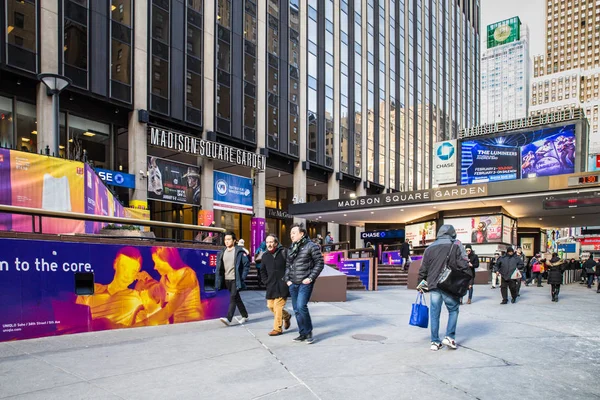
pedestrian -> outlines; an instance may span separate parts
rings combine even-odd
[[[400,249],[400,253],[402,260],[402,264],[404,271],[408,270],[410,263],[410,247],[406,240],[404,240],[401,245]]]
[[[508,247],[505,255],[499,258],[496,264],[496,268],[502,279],[501,288],[502,301],[501,304],[508,304],[508,289],[510,289],[512,299],[511,302],[515,304],[518,294],[518,289],[517,278],[515,278],[516,270],[523,270],[523,262],[521,258],[516,255],[512,247]]]
[[[532,271],[532,275],[530,279],[529,278],[529,283],[533,282],[534,279],[537,283],[537,287],[543,287],[542,284],[543,263],[541,260],[541,254],[537,253],[535,257],[532,258],[532,265],[531,269]]]
[[[473,250],[471,244],[465,245],[465,249],[468,259],[468,264],[472,274],[471,283],[470,281],[469,288],[467,304],[472,304],[473,289],[476,271],[479,266],[479,258],[477,254]],[[462,298],[460,303],[462,304]]]
[[[565,267],[563,260],[559,258],[557,253],[552,253],[552,259],[546,261],[546,267],[548,271],[548,282],[551,286],[552,302],[558,302],[558,297],[563,278],[563,274]]]
[[[265,239],[267,250],[262,257],[262,265],[259,272],[266,287],[266,292],[267,306],[274,316],[273,330],[267,335],[272,336],[280,335],[284,332],[282,328],[289,329],[290,325],[291,316],[285,308],[286,302],[289,295],[289,289],[283,279],[286,270],[287,252],[285,248],[281,246],[277,237],[273,234],[269,234]]]
[[[258,284],[259,289],[264,286],[264,283],[263,283],[260,269],[262,265],[262,258],[263,256],[267,251],[266,241],[264,239],[257,248],[255,252],[254,257],[255,266],[257,270],[257,274]]]
[[[456,231],[452,225],[442,225],[439,230],[435,241],[425,249],[419,273],[419,285],[416,289],[422,291],[425,283],[430,293],[430,307],[431,351],[437,351],[445,345],[452,349],[456,349],[456,329],[459,311],[459,298],[441,290],[436,285],[446,265],[452,269],[457,269],[469,272],[468,258],[464,248],[460,241],[456,239]],[[439,336],[439,326],[442,303],[446,305],[449,315],[445,338],[440,342]]]
[[[495,253],[494,257],[491,262],[492,276],[491,288],[494,289],[496,288],[496,284],[501,285],[502,281],[502,277],[501,276],[498,272],[497,265],[497,263],[500,257],[500,253]]]
[[[517,293],[518,298],[520,296],[520,292],[521,286],[523,281],[526,281],[526,270],[527,260],[526,256],[522,253],[522,249],[520,246],[516,248],[516,256],[522,259],[522,267],[518,270],[521,274],[521,278],[517,280]]]
[[[597,278],[597,293],[600,293],[600,260],[599,258],[598,263],[595,269],[595,274]]]
[[[585,271],[587,275],[587,286],[588,288],[592,288],[593,282],[595,275],[596,269],[598,269],[597,265],[594,259],[591,256],[584,262],[582,267]]]
[[[326,234],[325,240],[325,244],[328,245],[334,243],[334,240],[331,234],[332,233],[328,231]],[[327,246],[324,250],[325,252],[329,252],[333,250],[331,246]]]
[[[309,240],[306,229],[297,223],[291,226],[290,235],[292,244],[288,252],[288,255],[284,280],[288,285],[299,330],[299,336],[293,340],[297,342],[302,342],[313,343],[313,337],[312,332],[313,328],[308,305],[314,286],[316,280],[324,268],[324,259],[319,246]]]
[[[230,297],[227,317],[219,320],[228,326],[231,325],[234,314],[237,306],[242,317],[240,323],[245,323],[248,319],[248,313],[239,293],[240,290],[245,289],[245,282],[249,269],[250,263],[243,248],[235,245],[236,237],[234,232],[227,232],[224,236],[224,240],[225,248],[220,251],[217,256],[216,272],[215,277],[215,287],[217,291],[225,287],[230,293]]]
[[[248,258],[249,255],[249,250],[245,248],[245,243],[244,239],[239,239],[238,244],[238,246],[242,248],[242,249],[245,253]]]

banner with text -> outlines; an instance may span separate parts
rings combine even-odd
[[[405,226],[405,240],[410,243],[414,246],[425,246],[431,242],[435,241],[437,233],[436,228],[436,221],[430,221],[428,222],[420,223],[408,225]]]
[[[433,164],[432,168],[433,184],[435,185],[456,183],[457,153],[457,140],[450,140],[448,141],[438,142],[433,145]]]
[[[191,165],[176,162],[151,156],[148,156],[148,199],[167,202],[193,205],[199,206],[201,201],[200,192],[200,177],[199,168]]]
[[[216,209],[249,214],[253,214],[253,180],[250,178],[218,171],[214,171],[214,198],[213,207]]]
[[[473,217],[445,218],[443,223],[453,225],[457,234],[457,239],[464,243],[480,244],[489,243],[498,243],[502,242],[502,215],[495,215],[491,216],[479,216]]]

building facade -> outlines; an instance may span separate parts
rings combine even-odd
[[[483,53],[481,61],[481,125],[522,118],[528,116],[530,79],[529,34],[527,26],[522,24],[518,16],[510,19],[498,22],[487,26],[487,50]]]
[[[135,190],[114,189],[122,201],[147,201],[153,219],[198,224],[207,224],[209,219],[247,238],[252,217],[266,218],[268,229],[286,240],[291,220],[285,212],[289,204],[378,193],[423,189],[431,187],[430,153],[434,142],[457,137],[458,129],[479,124],[479,1],[426,0],[154,0],[150,1],[116,0],[2,0],[2,19],[5,24],[1,39],[0,140],[4,146],[39,152],[53,143],[51,101],[35,74],[49,71],[70,77],[72,85],[60,95],[60,157],[86,160],[99,167],[127,172],[136,175]],[[199,205],[156,200],[148,197],[148,170],[162,159],[198,168],[185,175],[198,176],[201,190]],[[150,143],[149,132],[151,128],[192,136],[266,157],[265,171],[215,157],[203,157]],[[215,170],[253,179],[253,213],[218,210],[214,207]],[[307,223],[311,236],[331,230],[335,240],[354,240],[360,227],[342,227],[325,217]],[[161,230],[160,235],[168,236],[176,233]]]

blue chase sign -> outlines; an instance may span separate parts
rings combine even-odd
[[[135,189],[135,176],[132,174],[125,173],[117,171],[107,170],[98,168],[94,168],[99,177],[108,185],[123,187],[133,189]]]

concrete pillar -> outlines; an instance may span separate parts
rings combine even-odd
[[[206,132],[214,130],[215,102],[214,103],[215,91],[215,33],[216,13],[214,1],[204,1],[204,12],[203,16],[204,20],[203,31],[204,36],[203,59],[203,128],[204,126],[203,138],[206,139]],[[203,157],[200,161],[202,166],[201,183],[201,204],[202,210],[213,211],[213,192],[214,188],[213,169],[213,161]]]
[[[389,77],[391,76],[390,71],[390,6],[385,6],[385,32],[386,42],[384,58],[385,56],[385,108],[384,112],[385,118],[384,136],[385,150],[385,159],[383,164],[384,172],[384,193],[390,186],[390,137],[391,133],[390,124],[391,120],[390,113],[390,90],[391,90]],[[382,165],[380,161],[380,166]]]
[[[59,18],[58,13],[58,2],[54,1],[42,1],[40,7],[40,17],[39,21],[41,33],[39,47],[40,67],[40,73],[58,73],[59,59],[61,58],[58,52],[58,42],[59,38],[58,27]],[[47,145],[50,149],[54,149],[55,138],[53,132],[52,98],[46,94],[46,86],[40,82],[37,86],[36,100],[37,106],[37,152],[43,152]]]
[[[362,234],[365,230],[364,227],[356,227],[355,233],[355,238],[356,248],[360,248],[364,247],[365,243],[364,243],[362,238],[361,237],[361,232]]]
[[[258,37],[257,35],[257,72],[259,77],[257,85],[257,151],[262,148],[266,148],[266,140],[267,124],[266,120],[267,104],[267,79],[266,81],[267,72],[267,2],[259,1],[257,5]],[[265,202],[266,200],[266,177],[264,172],[256,172],[254,175],[255,180],[253,206],[255,217],[266,218]]]
[[[299,82],[300,90],[299,123],[299,136],[298,141],[300,162],[296,163],[293,174],[293,183],[295,203],[303,203],[307,201],[307,191],[306,172],[302,168],[302,161],[307,159],[307,116],[307,106],[306,102],[307,94],[307,22],[307,16],[308,4],[307,0],[300,0],[300,73]],[[294,217],[294,223],[305,223],[305,219]]]
[[[134,56],[135,64],[133,76],[133,101],[134,111],[129,113],[128,134],[128,149],[129,173],[134,174],[136,181],[135,187],[130,197],[131,200],[147,201],[147,124],[139,122],[138,116],[139,110],[147,110],[148,108],[148,31],[148,2],[132,2],[134,9]]]

